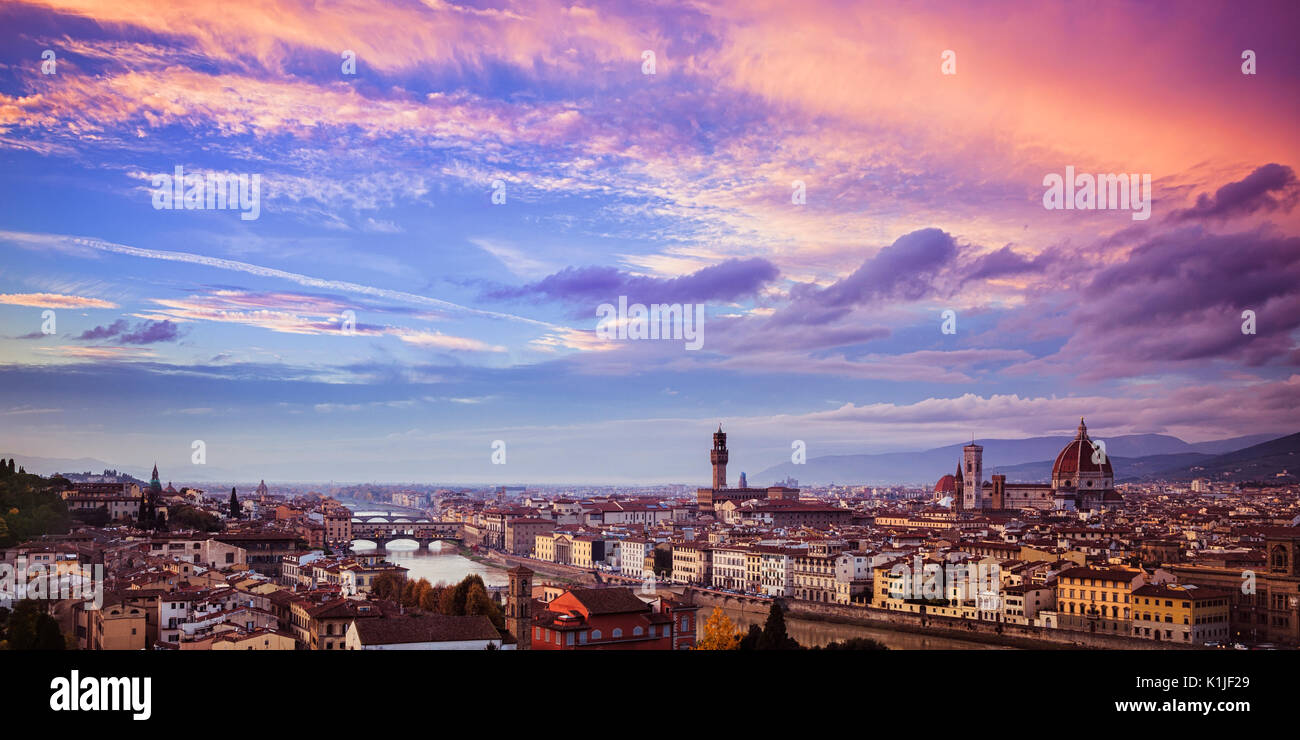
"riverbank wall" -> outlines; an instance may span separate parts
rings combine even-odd
[[[579,567],[540,561],[497,551],[477,552],[463,549],[462,555],[486,565],[503,569],[507,569],[522,565],[532,570],[540,576],[583,585],[592,585],[598,582],[593,571]]]
[[[825,621],[980,642],[1034,650],[1079,649],[1141,650],[1199,649],[1195,646],[1146,640],[1121,636],[984,621],[966,620],[870,607],[838,605],[780,598],[780,603],[789,617],[814,621]],[[690,587],[691,598],[702,607],[716,606],[754,614],[767,614],[772,600],[716,592]]]
[[[798,619],[846,624],[1036,650],[1080,649],[1133,650],[1201,649],[1197,646],[1155,641],[1118,635],[955,618],[884,609],[871,606],[851,606],[781,598],[780,602],[787,615]],[[593,571],[574,566],[551,563],[495,551],[471,554],[479,562],[505,569],[524,564],[540,576],[580,585],[621,582],[630,585],[639,584],[637,579]],[[709,608],[716,606],[758,616],[767,615],[772,599],[721,592],[689,586],[683,589],[697,605]]]

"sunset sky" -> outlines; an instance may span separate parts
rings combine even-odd
[[[809,456],[922,449],[979,438],[1070,433],[1085,415],[1094,437],[1161,432],[1192,441],[1299,429],[1300,368],[1300,7],[1296,3],[710,2],[254,2],[0,2],[0,452],[59,458],[95,457],[144,476],[156,459],[166,479],[366,480],[487,482],[707,482],[709,436],[720,421],[730,434],[732,477],[789,460],[791,441],[805,440]],[[595,336],[597,305],[629,301],[705,304],[704,347],[688,352],[681,341],[606,341]],[[1045,210],[1044,176],[1077,172],[1150,174],[1151,218],[1136,221],[1129,210]],[[261,176],[261,212],[154,209],[152,176],[184,170]],[[205,441],[207,467],[191,464],[191,441]],[[507,465],[491,465],[492,441],[507,443]],[[941,332],[943,311],[955,311],[957,333]],[[1242,333],[1245,310],[1256,312],[1256,334]],[[1243,50],[1254,51],[1256,74],[1243,74]],[[343,73],[343,51],[355,52],[356,75]],[[806,185],[806,204],[791,203],[795,180]],[[955,75],[940,70],[945,50],[955,52]],[[42,333],[44,310],[55,310],[56,331]],[[42,72],[43,51],[55,52],[56,73]]]

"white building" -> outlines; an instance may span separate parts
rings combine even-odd
[[[785,550],[765,549],[761,552],[760,565],[760,581],[759,586],[761,594],[776,597],[787,597],[791,595],[792,583],[793,558]]]
[[[746,548],[735,546],[731,547],[715,546],[713,556],[711,585],[715,588],[731,590],[747,590],[748,582],[746,571]]]

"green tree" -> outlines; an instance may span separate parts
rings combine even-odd
[[[44,610],[44,606],[35,600],[26,599],[16,604],[7,624],[6,635],[8,648],[12,650],[61,650],[66,648],[66,642],[56,620]]]
[[[470,589],[475,585],[487,590],[481,576],[475,574],[471,574],[458,583],[451,591],[450,603],[444,602],[444,614],[461,616],[466,614],[466,606]]]
[[[465,614],[473,616],[481,615],[489,617],[497,629],[505,629],[504,616],[499,607],[488,594],[480,579],[478,583],[472,583],[467,592]]]
[[[883,644],[871,638],[851,638],[846,640],[828,643],[824,647],[813,649],[836,650],[885,650],[889,649]]]
[[[788,635],[784,618],[784,612],[778,603],[774,600],[770,608],[769,613],[756,649],[761,650],[796,650],[801,648],[800,644]]]
[[[222,530],[224,526],[220,519],[214,515],[186,504],[181,504],[171,509],[170,521],[182,529],[191,529],[208,532],[214,532]]]
[[[65,503],[59,493],[65,490],[69,484],[61,477],[47,480],[35,475],[8,475],[0,480],[0,517],[4,522],[4,532],[0,534],[0,547],[7,547],[22,541],[47,534],[62,534],[67,532],[72,520]]]

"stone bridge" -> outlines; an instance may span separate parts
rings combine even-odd
[[[352,531],[353,540],[363,540],[374,542],[377,547],[383,547],[394,540],[413,540],[423,547],[435,541],[461,542],[463,538],[460,523],[428,520],[398,516],[388,517],[377,516],[366,519],[353,518]]]

